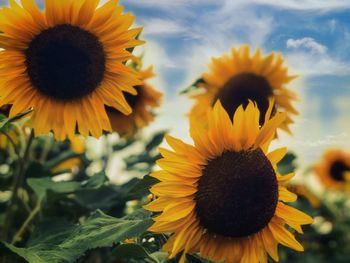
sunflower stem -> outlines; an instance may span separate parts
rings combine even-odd
[[[21,240],[21,236],[23,235],[26,230],[28,226],[38,213],[40,212],[41,208],[41,200],[38,200],[38,201],[35,207],[31,212],[28,217],[22,225],[18,231],[14,236],[11,242],[11,244],[15,244],[17,241]]]
[[[23,156],[20,158],[19,163],[17,170],[18,171],[15,175],[13,181],[13,186],[12,195],[7,208],[5,221],[4,226],[4,228],[3,237],[5,241],[8,241],[9,237],[8,237],[11,224],[15,208],[14,205],[17,203],[18,199],[18,189],[22,186],[26,169],[28,159],[32,142],[33,142],[34,137],[34,133],[33,129],[32,129],[27,142]]]

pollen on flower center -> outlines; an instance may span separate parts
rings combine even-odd
[[[330,173],[332,178],[337,181],[343,181],[345,180],[344,175],[345,172],[350,172],[350,167],[345,164],[345,163],[341,161],[337,161],[333,163],[330,168]]]
[[[106,65],[106,59],[104,50],[102,45],[96,36],[89,32],[76,26],[64,24],[52,27],[43,31],[32,40],[25,52],[26,60],[26,69],[33,86],[46,95],[59,100],[72,100],[81,98],[95,90],[99,85],[103,79]]]
[[[202,226],[212,233],[234,238],[245,237],[258,232],[268,224],[274,215],[278,201],[278,184],[275,172],[270,162],[260,148],[259,149],[236,152],[227,151],[215,159],[209,161],[203,170],[198,185],[198,190],[195,196],[196,206],[195,210],[198,218]]]
[[[247,106],[249,100],[255,101],[257,104],[260,111],[260,122],[261,126],[264,123],[265,115],[269,105],[269,97],[273,95],[272,89],[269,83],[266,78],[257,75],[252,73],[243,73],[235,76],[228,80],[220,90],[214,99],[213,104],[219,99],[227,112],[232,117],[237,108],[241,105]]]

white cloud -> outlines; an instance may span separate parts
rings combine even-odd
[[[330,19],[327,23],[328,26],[330,31],[333,32],[335,31],[338,25],[338,20],[334,19]]]
[[[333,102],[333,106],[335,107],[337,115],[336,116],[335,121],[334,119],[335,124],[334,124],[336,129],[343,132],[344,133],[349,133],[350,129],[350,123],[348,120],[348,114],[350,111],[349,96],[347,95],[340,95],[334,99]],[[350,134],[347,134],[347,142],[346,140],[347,145],[342,146],[347,146],[348,150],[350,146]]]
[[[180,1],[177,8],[172,11],[179,10],[175,19],[170,15],[166,18],[144,18],[141,22],[144,26],[144,34],[155,42],[162,37],[176,37],[178,40],[181,36],[188,44],[180,52],[168,54],[163,48],[154,51],[154,57],[150,56],[150,62],[159,64],[159,58],[165,68],[173,68],[182,69],[187,74],[183,83],[185,87],[194,81],[207,67],[212,56],[219,56],[229,51],[232,47],[247,43],[254,47],[262,46],[268,37],[274,29],[274,19],[269,15],[262,15],[252,10],[244,9],[236,10],[234,17],[231,12],[227,12],[220,7],[196,13],[194,23],[189,24],[188,20],[193,21],[192,13],[184,12],[180,12],[181,8],[187,7],[189,1]],[[147,0],[145,5],[154,3]],[[190,4],[200,2],[196,0]],[[150,47],[148,50],[152,52]],[[147,46],[150,46],[148,41]]]
[[[228,0],[162,0],[127,0],[129,4],[140,7],[149,7],[169,10],[170,12],[177,11],[181,11],[178,9],[186,9],[191,6],[198,5],[208,4],[224,6],[224,8],[235,8],[243,6],[262,5],[270,6],[281,9],[288,9],[304,11],[325,11],[340,10],[346,8],[350,8],[350,1],[344,0],[321,1],[319,0],[285,0],[281,1],[271,0],[234,0],[236,1]],[[174,10],[175,7],[178,10]]]
[[[163,70],[161,69],[164,69],[179,68],[181,65],[168,55],[165,50],[164,47],[157,42],[153,40],[147,39],[147,45],[141,46],[136,48],[135,50],[135,54],[143,57],[143,61],[145,65],[153,65],[157,73],[158,72]]]
[[[287,48],[292,48],[296,49],[297,48],[304,47],[310,50],[312,51],[310,52],[316,53],[323,54],[327,52],[327,47],[317,42],[312,38],[308,37],[304,37],[306,38],[298,39],[288,39],[287,42]]]
[[[150,35],[165,36],[183,33],[186,32],[186,28],[184,26],[177,22],[172,20],[159,18],[149,18],[141,20],[141,24],[142,24],[144,28],[143,33],[146,35]]]
[[[320,121],[320,108],[324,107],[321,97],[315,96],[304,96],[306,95],[301,93],[302,97],[299,109],[301,115],[295,118],[295,124],[292,126],[293,136],[281,132],[279,135],[279,139],[273,143],[289,147],[288,149],[298,154],[298,163],[304,168],[310,165],[310,163],[317,162],[325,150],[334,147],[338,147],[346,149],[350,146],[350,142],[349,125],[344,122],[345,117],[344,114],[338,114],[336,119],[330,119],[326,121]],[[344,98],[344,102],[341,107],[344,110],[349,108],[348,102],[346,107],[346,100],[349,98]],[[334,105],[338,105],[339,107],[338,100],[334,100]]]
[[[155,0],[141,0],[143,1],[137,0],[124,0],[127,1],[129,5],[130,4],[135,5],[133,6],[146,7],[165,8],[178,7],[185,6],[189,3],[188,2],[187,0],[175,0],[177,1],[169,0],[161,0],[163,1]]]
[[[172,8],[186,8],[192,5],[201,4],[201,5],[205,4],[216,3],[216,1],[212,0],[123,0],[130,4],[134,6],[151,8],[166,9],[170,11],[176,11]],[[223,0],[218,0],[221,1]]]
[[[289,65],[299,74],[304,76],[311,75],[315,76],[326,75],[335,75],[342,76],[350,74],[350,65],[347,63],[337,58],[332,57],[327,54],[314,54],[309,52],[305,52],[299,51],[301,52],[295,52],[287,53],[287,60]]]
[[[325,46],[317,42],[313,38],[307,37],[299,39],[288,39],[286,43],[287,48],[293,51],[287,52],[287,60],[289,65],[300,74],[304,75],[336,75],[341,76],[350,74],[350,64],[334,56],[328,55],[328,48]]]
[[[218,0],[212,1],[204,0],[205,4],[209,4],[210,8],[205,8],[203,1],[197,0],[162,0],[128,0],[128,4],[132,4],[136,6],[162,10],[156,15],[167,19],[144,19],[144,24],[149,21],[145,28],[150,27],[147,35],[156,37],[150,39],[156,40],[163,34],[180,35],[190,39],[182,51],[175,54],[173,49],[167,54],[164,49],[154,45],[149,49],[158,48],[149,56],[149,63],[157,63],[159,76],[164,68],[183,68],[187,75],[183,87],[190,83],[206,70],[211,56],[219,56],[223,53],[228,52],[231,47],[244,43],[250,44],[254,47],[267,45],[269,37],[275,32],[280,34],[284,32],[275,31],[279,24],[274,20],[275,9],[306,11],[317,11],[317,15],[322,12],[326,12],[350,7],[350,1],[327,1],[305,0],[301,4],[300,0],[287,0],[283,1],[267,0]],[[294,137],[283,134],[277,144],[289,147],[298,153],[300,162],[303,167],[310,164],[310,161],[317,161],[323,150],[334,145],[341,144],[345,140],[350,146],[350,135],[345,133],[344,115],[339,117],[339,123],[323,123],[320,118],[319,113],[322,103],[313,96],[315,101],[305,98],[304,108],[300,110],[302,115],[296,118],[296,123],[293,128]],[[341,57],[321,43],[310,37],[300,39],[290,38],[286,44],[288,49],[285,55],[292,72],[303,76],[336,75],[350,75],[350,64],[342,60]],[[191,106],[191,102],[185,97],[174,97],[168,99],[160,110],[160,116],[150,129],[168,128],[174,135],[188,139],[188,121],[184,116]],[[328,33],[338,29],[339,24],[335,20],[328,23],[325,28]],[[269,7],[267,12],[259,8],[262,4]],[[312,12],[297,13],[304,17],[305,14],[313,16]],[[306,94],[303,89],[299,89],[302,96]],[[199,10],[197,4],[202,6]],[[163,85],[167,83],[162,79]]]
[[[336,10],[340,10],[350,8],[350,1],[338,0],[327,1],[313,0],[302,0],[304,1],[296,0],[286,0],[282,1],[270,0],[252,0],[248,1],[244,0],[234,0],[236,1],[229,0],[225,0],[225,8],[231,7],[232,8],[239,6],[261,5],[265,5],[281,9],[286,9],[304,11],[321,11],[326,12]]]

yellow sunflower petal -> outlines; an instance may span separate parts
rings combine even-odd
[[[166,207],[161,215],[155,218],[156,221],[168,221],[166,222],[174,221],[178,220],[187,216],[192,212],[195,206],[195,203],[191,200],[186,200],[182,202],[177,202],[170,205]]]
[[[150,190],[151,192],[157,196],[174,197],[174,198],[190,196],[194,194],[197,190],[195,187],[187,185],[183,185],[171,182],[162,182],[153,186]]]
[[[282,223],[272,221],[268,226],[275,239],[282,244],[293,249],[297,251],[304,251],[304,249],[302,246],[289,231],[285,229]]]
[[[283,175],[283,176],[277,173],[277,180],[282,183],[288,182],[290,180],[295,176],[295,173],[290,173],[286,175]]]
[[[285,146],[284,148],[280,148],[273,151],[267,154],[268,159],[269,159],[273,166],[277,165],[284,157],[288,151],[288,150]]]
[[[279,202],[276,211],[276,215],[285,220],[292,221],[302,225],[307,224],[312,224],[313,222],[313,218],[302,212],[292,207]]]
[[[266,142],[270,137],[274,135],[277,128],[286,118],[286,114],[284,113],[277,113],[272,119],[266,123],[265,124],[260,131],[255,142],[255,146],[258,147]]]
[[[288,202],[293,202],[297,200],[297,195],[289,191],[284,187],[280,186],[279,189],[279,198],[281,201]]]
[[[261,233],[261,237],[264,246],[269,255],[277,262],[279,261],[278,248],[278,243],[272,234],[269,228],[267,227],[263,229]]]

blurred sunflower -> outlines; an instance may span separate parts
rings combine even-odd
[[[292,114],[299,114],[291,103],[298,98],[296,94],[285,87],[288,83],[297,77],[288,74],[288,70],[284,65],[284,60],[281,54],[276,53],[272,53],[265,57],[261,54],[261,50],[257,49],[251,57],[249,48],[246,44],[237,49],[235,47],[230,53],[219,58],[213,58],[210,66],[210,71],[203,75],[203,80],[199,85],[202,89],[202,93],[194,95],[196,102],[190,113],[193,117],[198,119],[200,122],[205,123],[206,114],[208,109],[219,99],[227,112],[231,117],[238,107],[242,104],[246,106],[249,100],[255,101],[261,113],[260,120],[260,124],[264,124],[264,117],[269,105],[269,98],[273,97],[275,101],[273,114],[276,110],[287,112],[286,120],[279,127],[290,133],[289,124],[293,123],[292,118]]]
[[[53,173],[59,173],[65,171],[72,170],[73,168],[81,166],[82,162],[81,158],[79,157],[75,157],[65,161],[54,167],[51,171]],[[85,141],[83,137],[78,135],[75,135],[69,142],[69,146],[71,151],[77,154],[83,154],[85,151]]]
[[[270,119],[273,103],[270,103],[265,116],[267,121],[260,128],[259,121],[259,109],[253,102],[249,102],[245,109],[240,105],[233,116],[233,123],[219,101],[207,115],[208,130],[195,120],[191,121],[191,135],[195,145],[186,144],[180,140],[167,136],[167,142],[174,150],[159,149],[164,158],[156,163],[163,169],[151,174],[162,182],[152,186],[151,191],[157,198],[144,208],[162,214],[154,218],[155,223],[149,230],[158,233],[173,233],[163,248],[170,253],[171,258],[183,251],[180,262],[185,262],[186,254],[200,252],[201,256],[216,262],[267,262],[267,253],[277,262],[279,258],[277,248],[279,243],[299,251],[303,251],[303,247],[285,227],[286,224],[301,233],[301,225],[312,223],[312,218],[284,203],[296,201],[297,196],[287,190],[284,185],[294,174],[282,176],[276,172],[276,166],[286,153],[286,147],[267,153],[269,145],[274,136],[276,129],[285,119],[285,114],[277,113]]]
[[[68,0],[62,1],[46,0],[44,12],[38,8],[34,0],[21,0],[21,5],[13,0],[9,0],[11,6],[0,8],[0,48],[0,105],[11,104],[10,117],[33,107],[32,124],[36,135],[45,134],[53,130],[56,138],[62,140],[68,137],[72,138],[76,130],[84,136],[92,135],[98,137],[102,134],[102,130],[111,131],[111,126],[104,107],[106,105],[115,108],[124,114],[130,114],[132,110],[125,99],[123,91],[136,95],[137,91],[133,86],[141,84],[137,73],[122,64],[134,56],[127,50],[144,42],[134,39],[141,32],[141,28],[129,29],[134,20],[134,16],[130,14],[122,14],[123,7],[117,5],[117,0],[110,0],[98,8],[99,0]]]
[[[345,152],[339,149],[331,149],[326,152],[323,156],[322,160],[319,164],[315,165],[314,169],[320,180],[323,184],[326,187],[341,190],[349,190],[350,174],[350,153]]]
[[[111,107],[106,107],[107,113],[111,123],[113,131],[117,132],[122,136],[131,136],[135,134],[137,130],[146,126],[154,119],[153,108],[160,105],[160,101],[162,94],[149,85],[146,80],[155,76],[152,67],[149,67],[145,70],[136,69],[139,71],[140,77],[143,83],[134,87],[137,91],[137,95],[135,95],[124,93],[125,97],[128,103],[132,109],[132,114],[126,116],[121,112]]]

